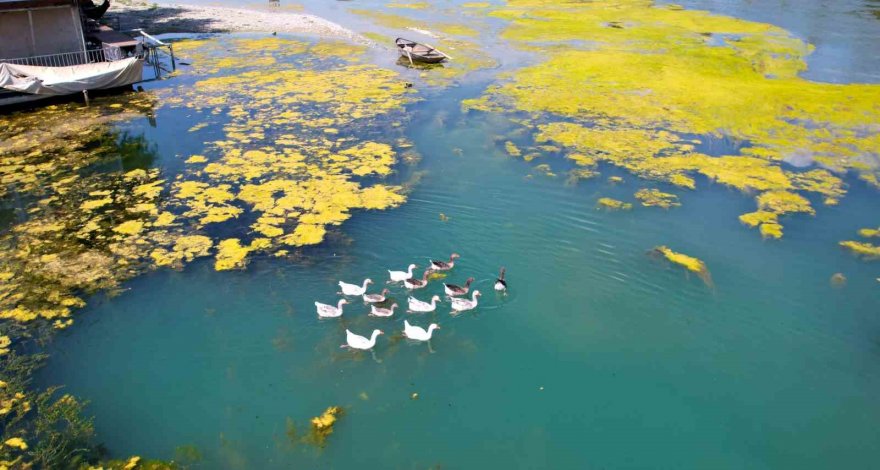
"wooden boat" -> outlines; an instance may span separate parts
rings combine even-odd
[[[442,62],[450,58],[449,56],[427,44],[423,44],[402,38],[396,38],[396,43],[400,56],[408,58],[410,63],[417,62],[433,64]]]

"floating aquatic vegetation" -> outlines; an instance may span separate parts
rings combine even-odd
[[[867,260],[875,260],[880,259],[880,246],[874,245],[870,243],[857,241],[841,241],[839,245],[849,250],[856,255]]]
[[[880,227],[875,229],[871,228],[863,228],[858,231],[859,236],[866,238],[880,237]]]
[[[3,379],[0,383],[0,461],[15,468],[37,461],[37,467],[54,468],[67,458],[90,451],[91,423],[77,420],[82,405],[68,394],[54,402],[40,394],[38,400],[25,393],[28,378],[10,380],[6,374],[15,363],[20,338],[45,338],[52,330],[71,326],[73,310],[84,306],[83,296],[99,290],[114,291],[124,281],[156,267],[181,267],[199,257],[216,255],[216,269],[242,268],[255,250],[286,256],[289,247],[321,243],[329,226],[342,224],[357,209],[373,210],[396,206],[405,200],[404,188],[383,182],[393,172],[399,149],[412,147],[402,140],[403,105],[411,101],[411,93],[394,72],[371,66],[355,65],[350,57],[339,57],[338,47],[274,40],[234,40],[234,52],[262,57],[255,65],[222,58],[223,39],[210,39],[187,50],[186,41],[174,46],[194,57],[195,70],[186,71],[200,76],[195,85],[159,91],[165,107],[188,107],[187,113],[206,118],[202,122],[182,128],[196,130],[208,124],[221,124],[223,134],[196,155],[187,156],[184,171],[172,178],[150,167],[155,151],[143,138],[112,131],[112,124],[151,115],[156,96],[144,93],[94,99],[91,106],[50,106],[44,110],[0,116],[0,199],[14,194],[16,218],[0,236],[0,321],[5,328],[0,338]],[[108,468],[170,468],[165,464],[135,459],[102,462]],[[254,233],[242,233],[240,226],[250,226]],[[220,69],[232,75],[209,76]],[[62,442],[64,450],[51,447]]]
[[[4,444],[9,447],[16,448],[22,450],[26,450],[28,447],[27,443],[21,438],[15,437],[16,438],[11,438],[5,441]]]
[[[650,189],[644,188],[639,190],[634,194],[635,198],[639,200],[642,205],[646,207],[660,207],[666,209],[682,205],[678,201],[678,197],[674,194],[663,192],[657,189]]]
[[[338,406],[331,406],[326,409],[323,414],[311,419],[311,426],[309,435],[306,441],[323,448],[326,444],[326,440],[333,432],[335,424],[338,418],[343,413],[343,409]]]
[[[430,4],[426,2],[416,2],[406,3],[392,2],[385,5],[390,8],[409,9],[426,9],[430,7]]]
[[[632,205],[633,204],[606,197],[600,197],[597,202],[597,207],[603,209],[611,211],[630,210],[632,209]]]
[[[535,142],[558,144],[579,155],[587,166],[602,161],[619,166],[641,177],[695,190],[697,174],[747,193],[758,192],[761,211],[814,214],[803,193],[821,194],[826,205],[836,204],[847,192],[841,176],[852,169],[861,179],[880,188],[877,177],[880,130],[871,123],[880,122],[880,86],[859,84],[843,85],[812,82],[798,77],[813,47],[778,27],[703,12],[663,6],[644,1],[553,2],[542,0],[511,0],[488,14],[510,22],[502,35],[522,48],[539,50],[546,59],[542,63],[511,72],[506,82],[490,87],[482,97],[462,102],[463,109],[530,114],[523,122],[526,128],[536,128]],[[700,139],[726,137],[747,143],[738,155],[709,156],[695,150]],[[778,221],[759,223],[763,236],[779,237],[783,234]],[[814,167],[808,171],[791,170],[784,162]]]
[[[739,216],[739,220],[744,224],[753,228],[758,226],[763,238],[771,238],[778,239],[782,237],[782,226],[778,222],[779,213],[760,210],[755,212],[744,214]]]
[[[566,180],[566,185],[573,185],[581,180],[590,179],[599,176],[599,172],[595,171],[591,169],[581,168],[577,168],[568,171],[568,177]]]
[[[110,130],[110,124],[126,121],[151,114],[155,101],[153,95],[146,93],[129,93],[119,97],[97,100],[89,107],[73,104],[50,105],[34,112],[19,112],[0,115],[0,199],[10,194],[41,193],[56,184],[61,186],[78,177],[76,172],[89,166],[111,158],[117,158],[119,154],[112,151],[123,145],[139,146],[144,143]],[[124,102],[124,106],[110,107],[119,104],[116,100]]]
[[[520,149],[511,141],[506,141],[505,144],[505,149],[509,156],[516,157],[522,156],[522,153]]]
[[[685,268],[688,272],[692,272],[701,278],[707,286],[712,287],[713,285],[710,273],[704,262],[697,258],[681,253],[676,252],[665,246],[657,246],[651,252],[662,256],[671,263]]]
[[[168,206],[207,229],[247,218],[255,236],[249,241],[239,238],[217,241],[218,256],[214,266],[219,270],[242,268],[249,253],[257,250],[281,252],[285,246],[302,246],[321,243],[328,225],[337,225],[348,219],[353,209],[383,209],[396,206],[405,200],[402,187],[383,184],[372,179],[389,176],[398,160],[398,149],[412,146],[403,140],[399,146],[349,136],[357,128],[360,135],[388,133],[383,126],[370,130],[379,117],[397,119],[411,93],[393,72],[367,65],[325,64],[311,57],[316,54],[322,60],[332,60],[322,48],[304,46],[296,50],[306,58],[296,67],[279,64],[259,70],[212,77],[196,82],[194,87],[175,94],[187,106],[201,112],[224,113],[230,118],[224,126],[224,139],[211,144],[205,153],[187,158],[188,171],[172,185]],[[155,257],[162,263],[171,263],[166,252],[158,251]],[[369,185],[361,179],[371,177]]]
[[[358,9],[348,9],[352,13],[372,20],[379,24],[389,28],[400,29],[417,29],[425,31],[437,31],[448,35],[472,37],[480,35],[476,29],[457,23],[448,23],[436,22],[426,23],[414,18],[374,10]]]
[[[546,176],[551,177],[555,177],[556,175],[552,170],[551,166],[548,164],[539,164],[534,167],[534,170]]]

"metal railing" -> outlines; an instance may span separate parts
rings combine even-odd
[[[106,46],[102,49],[90,49],[86,51],[60,53],[8,59],[0,59],[0,63],[4,62],[21,65],[26,65],[56,67],[61,67],[91,63],[110,62],[125,58],[126,54],[117,47]],[[176,62],[171,44],[162,41],[139,29],[126,32],[139,42],[133,53],[134,56],[142,60],[153,69],[155,79],[161,78],[161,72],[169,73],[176,70]],[[165,66],[170,65],[170,69]]]
[[[126,33],[135,37],[139,40],[142,46],[143,54],[142,58],[144,59],[145,63],[153,67],[155,75],[154,79],[161,79],[161,72],[172,73],[176,68],[176,62],[173,51],[172,45],[164,42],[140,29],[134,29],[126,32]],[[170,63],[171,69],[165,68],[163,61],[163,56],[167,57]]]
[[[60,67],[90,63],[101,62],[106,61],[103,49],[62,53],[25,57],[21,58],[5,59],[0,58],[0,63],[4,62],[21,65]]]

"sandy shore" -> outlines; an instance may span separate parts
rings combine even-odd
[[[328,37],[343,38],[367,44],[369,40],[352,31],[326,19],[313,15],[301,13],[285,9],[270,10],[177,4],[163,4],[159,5],[136,2],[125,3],[115,2],[105,16],[111,25],[124,30],[128,29],[141,28],[151,34],[172,33],[266,32],[280,32],[313,34]]]

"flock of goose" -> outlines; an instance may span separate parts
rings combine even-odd
[[[341,294],[347,297],[360,296],[366,304],[370,304],[370,316],[383,317],[391,317],[398,306],[395,302],[389,307],[378,306],[386,301],[389,289],[385,288],[379,293],[367,293],[367,287],[374,282],[370,279],[365,279],[361,285],[347,283],[340,281]],[[414,264],[409,265],[407,271],[389,271],[389,283],[402,283],[410,291],[426,287],[431,273],[451,270],[455,265],[455,260],[461,256],[454,252],[447,261],[431,260],[430,265],[424,272],[421,278],[415,278],[412,271],[418,267]],[[470,298],[465,297],[470,291],[470,286],[475,278],[469,277],[464,285],[444,284],[444,290],[449,299],[453,314],[473,309],[478,306],[478,299],[481,295],[477,289],[473,291]],[[346,343],[341,346],[361,350],[368,350],[375,346],[378,335],[385,333],[376,328],[369,338],[355,334],[346,328]],[[434,322],[426,329],[412,325],[405,319],[403,335],[414,341],[429,341],[434,331],[441,328]],[[427,302],[410,295],[408,299],[408,313],[426,313],[435,311],[441,296],[435,295]],[[337,318],[343,315],[343,305],[350,303],[345,299],[340,299],[336,306],[315,302],[317,313],[320,318]],[[494,285],[495,291],[506,291],[505,268],[502,267]]]

